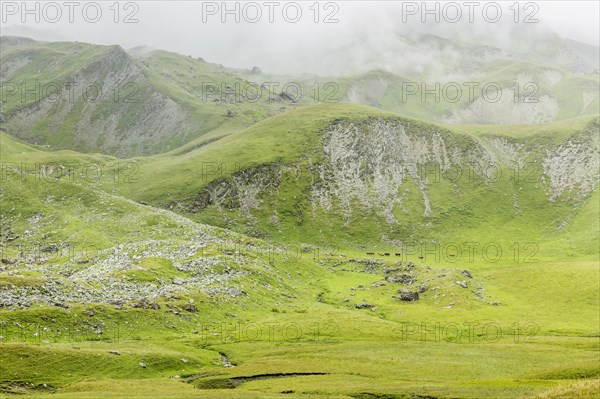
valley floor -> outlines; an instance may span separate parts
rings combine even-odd
[[[280,298],[270,312],[263,311],[251,297],[227,304],[210,298],[198,303],[198,312],[189,312],[163,302],[160,309],[115,309],[110,306],[75,306],[68,310],[37,307],[1,312],[3,342],[0,346],[0,397],[9,398],[16,394],[34,397],[73,398],[508,398],[527,398],[549,391],[543,398],[595,398],[600,370],[598,322],[598,272],[596,262],[578,262],[529,266],[517,265],[475,273],[486,285],[487,292],[503,304],[496,306],[480,301],[446,305],[425,294],[419,302],[401,302],[388,298],[393,284],[377,285],[383,275],[328,269],[314,272],[312,288],[298,294],[297,298]],[[101,329],[101,335],[85,331],[88,326]],[[569,384],[582,378],[587,381],[569,388]],[[367,303],[375,307],[359,309],[357,303]],[[536,284],[530,286],[525,296],[523,289],[535,278]]]

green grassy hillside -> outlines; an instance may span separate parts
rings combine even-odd
[[[32,144],[46,145],[53,149],[68,149],[84,152],[100,152],[124,158],[170,152],[196,140],[205,141],[210,133],[240,131],[272,116],[316,103],[332,103],[349,102],[368,105],[414,118],[439,123],[470,123],[496,125],[536,124],[553,122],[598,114],[597,73],[577,74],[554,67],[511,59],[494,59],[473,67],[468,77],[458,77],[452,81],[407,78],[379,69],[355,76],[340,77],[298,76],[278,76],[229,68],[187,56],[160,50],[148,52],[134,49],[128,52],[119,47],[65,42],[39,42],[5,35],[2,39],[1,81],[2,85],[2,129]]]
[[[134,57],[118,46],[103,46],[80,43],[53,43],[26,41],[11,37],[2,37],[2,106],[3,128],[15,136],[34,144],[47,145],[52,148],[112,154],[123,158],[143,154],[162,153],[178,147],[223,125],[232,130],[246,127],[266,117],[297,106],[294,99],[285,99],[280,96],[281,88],[267,89],[253,86],[221,67],[177,54],[159,51]]]
[[[231,69],[175,53],[73,43],[47,43],[3,37],[0,75],[3,93],[0,147],[0,398],[206,398],[467,399],[595,397],[600,375],[600,273],[598,251],[600,236],[600,126],[597,97],[582,95],[597,83],[597,76],[576,74],[520,61],[492,62],[480,81],[499,81],[505,88],[515,81],[540,80],[540,93],[553,98],[531,112],[507,106],[491,115],[485,104],[397,102],[404,79],[380,70],[335,81],[341,97],[330,104],[328,89],[294,102],[276,90],[272,99],[264,86],[257,102],[231,100],[231,88],[264,81],[285,82],[287,78]],[[12,82],[58,82],[137,83],[142,101],[132,103],[38,100],[12,92]],[[306,76],[297,82],[306,94],[332,80]],[[205,83],[219,83],[208,97]]]
[[[13,211],[3,217],[3,258],[15,263],[4,263],[0,275],[2,294],[1,388],[4,395],[21,394],[64,397],[148,397],[306,397],[339,398],[425,396],[436,397],[505,398],[529,395],[554,387],[558,381],[597,376],[598,315],[597,266],[595,262],[567,261],[529,265],[515,264],[495,268],[461,264],[446,269],[410,256],[416,267],[406,262],[399,268],[427,287],[416,303],[397,301],[398,291],[411,288],[390,278],[399,275],[397,259],[368,260],[361,252],[327,255],[329,248],[309,246],[270,250],[269,244],[187,221],[174,215],[65,183],[50,181],[25,190],[12,181],[2,186],[3,209],[18,209],[27,225],[17,223]],[[76,244],[72,256],[44,247],[67,242]],[[149,293],[146,300],[119,295],[119,289]],[[89,294],[93,302],[68,302],[69,297],[82,298]],[[44,301],[46,290],[60,303]],[[456,285],[456,281],[466,280],[470,290]],[[49,199],[63,194],[62,205]],[[21,302],[9,301],[15,293],[20,293]],[[25,199],[35,210],[20,207]],[[473,278],[460,274],[467,266]],[[366,309],[356,309],[357,304],[369,304]],[[116,276],[123,286],[114,287]],[[222,281],[212,287],[208,281]]]
[[[534,259],[554,259],[557,255],[569,257],[596,256],[595,240],[598,236],[596,175],[598,151],[598,120],[586,118],[535,127],[523,126],[500,127],[474,126],[443,127],[400,117],[368,107],[345,104],[333,104],[310,107],[273,117],[246,130],[216,137],[180,154],[135,159],[135,182],[102,181],[102,186],[126,197],[177,211],[199,221],[278,241],[326,241],[347,249],[368,245],[388,252],[415,244],[418,252],[431,251],[438,262],[444,263],[451,246],[457,245],[465,252],[468,241],[500,246],[504,257],[522,258],[525,250]],[[336,135],[352,142],[353,148],[332,148]],[[571,165],[566,175],[560,173],[565,164]],[[343,169],[356,177],[332,172]],[[381,157],[376,163],[371,162],[373,157]]]

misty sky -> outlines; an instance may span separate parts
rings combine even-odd
[[[456,8],[448,7],[443,14],[444,2],[439,2],[439,22],[433,22],[434,15],[426,15],[428,23],[422,23],[423,11],[420,7],[421,2],[378,2],[354,1],[320,2],[318,16],[312,2],[299,2],[301,14],[295,23],[290,22],[298,15],[295,6],[288,6],[284,17],[284,1],[272,9],[273,23],[268,22],[270,8],[262,1],[254,2],[259,6],[243,8],[245,2],[238,2],[240,22],[235,22],[236,13],[222,15],[221,2],[175,1],[149,1],[121,2],[118,12],[112,7],[113,1],[99,2],[101,15],[96,14],[96,6],[87,6],[82,2],[72,10],[73,21],[69,22],[69,9],[60,1],[54,2],[59,6],[43,8],[44,2],[29,2],[28,6],[32,13],[24,14],[20,2],[2,1],[2,34],[28,36],[40,40],[75,40],[100,44],[119,44],[126,49],[141,45],[178,52],[231,66],[248,68],[257,65],[275,72],[298,72],[293,64],[307,58],[306,54],[324,52],[360,39],[364,32],[379,36],[385,41],[392,31],[407,35],[416,32],[431,33],[464,41],[491,41],[492,45],[512,45],[510,40],[504,40],[508,32],[528,16],[540,21],[536,25],[549,27],[562,37],[568,37],[597,46],[600,39],[598,16],[600,12],[599,1],[568,1],[522,2],[517,24],[513,20],[516,11],[508,8],[514,1],[502,3],[503,13],[497,24],[486,21],[482,11],[483,4],[473,10],[474,24],[468,21],[468,7],[458,0],[461,19],[455,23],[448,21],[457,18]],[[488,12],[488,18],[494,18],[493,6]],[[234,9],[237,2],[228,2],[227,7]],[[129,15],[130,23],[123,23]],[[328,16],[331,23],[323,23]],[[82,7],[87,7],[85,17]]]

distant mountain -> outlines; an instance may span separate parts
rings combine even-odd
[[[110,154],[123,158],[169,152],[210,132],[237,131],[276,114],[319,102],[348,102],[369,105],[418,119],[440,123],[515,124],[547,123],[599,112],[598,73],[572,72],[591,69],[595,48],[572,41],[564,41],[551,32],[541,31],[533,40],[540,40],[541,51],[532,53],[524,52],[522,46],[511,51],[487,45],[465,44],[431,34],[395,35],[379,42],[376,35],[364,37],[323,57],[323,66],[332,59],[351,68],[355,64],[375,68],[359,75],[322,77],[313,75],[281,76],[265,74],[260,68],[234,69],[174,53],[138,46],[128,52],[118,46],[105,46],[66,42],[46,43],[18,37],[1,37],[0,82],[2,86],[2,128],[14,136],[33,144],[47,145],[53,148]],[[443,58],[443,63],[431,63],[436,57]],[[440,74],[446,77],[442,82],[434,80]],[[395,74],[402,69],[407,75]]]
[[[2,60],[0,64],[0,81],[2,85],[4,128],[15,136],[34,144],[48,145],[53,148],[101,152],[123,157],[164,152],[175,148],[207,132],[232,121],[231,116],[238,115],[234,123],[247,126],[277,111],[282,101],[268,101],[266,94],[261,100],[251,104],[252,109],[249,113],[247,105],[220,95],[224,88],[247,85],[246,82],[226,72],[223,68],[195,59],[161,51],[137,54],[139,58],[134,57],[118,46],[103,46],[80,43],[62,42],[53,43],[37,42],[26,38],[2,37]],[[203,83],[209,84],[217,90],[210,99],[203,97]]]

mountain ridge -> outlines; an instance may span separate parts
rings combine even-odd
[[[67,42],[47,43],[3,36],[3,57],[0,69],[3,103],[2,128],[31,143],[48,145],[52,148],[102,152],[124,158],[168,152],[217,130],[234,131],[248,127],[268,117],[319,102],[350,102],[366,104],[419,119],[442,123],[535,124],[559,121],[583,115],[599,114],[600,99],[594,89],[598,83],[598,75],[575,74],[548,66],[510,61],[496,62],[494,68],[479,77],[480,84],[470,93],[466,82],[440,82],[414,81],[381,69],[350,77],[337,78],[278,76],[242,72],[163,50],[156,50],[133,56],[119,46],[102,46]],[[488,84],[500,95],[500,101],[486,98]],[[302,98],[295,98],[297,89],[303,92]],[[247,97],[254,91],[259,100]]]

